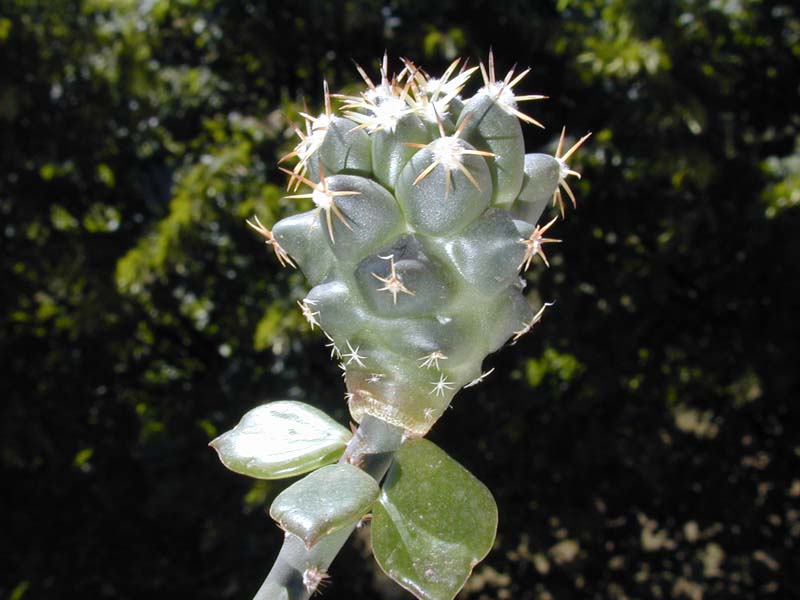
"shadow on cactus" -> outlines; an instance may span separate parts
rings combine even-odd
[[[566,150],[563,129],[556,154],[525,154],[521,122],[542,126],[520,109],[520,102],[544,98],[514,93],[528,70],[497,78],[492,54],[487,65],[469,68],[457,59],[436,79],[408,60],[391,76],[384,56],[377,84],[359,67],[367,89],[358,96],[331,96],[325,84],[325,110],[318,117],[303,113],[304,127],[293,126],[300,140],[285,160],[297,161],[288,174],[289,198],[310,199],[316,208],[275,223],[271,231],[256,218],[250,224],[266,241],[282,266],[301,268],[313,288],[299,305],[311,328],[322,328],[345,374],[349,411],[359,426],[354,434],[315,408],[299,402],[277,401],[249,411],[237,426],[211,443],[228,469],[265,480],[307,474],[276,497],[269,513],[285,533],[284,545],[256,598],[266,600],[308,599],[327,576],[328,567],[357,524],[370,513],[372,544],[376,561],[389,576],[419,599],[452,600],[493,545],[498,510],[488,489],[438,447],[423,438],[461,388],[479,384],[489,373],[481,371],[484,357],[532,330],[549,304],[533,309],[523,296],[524,274],[538,256],[546,265],[545,244],[561,241],[547,236],[558,216],[543,226],[536,224],[550,203],[565,215],[564,194],[577,205],[567,178],[580,176],[566,163],[588,135]],[[484,84],[468,99],[461,93],[479,68]]]

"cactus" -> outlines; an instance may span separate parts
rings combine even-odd
[[[251,411],[235,429],[212,442],[226,465],[257,477],[274,478],[313,471],[276,498],[271,514],[286,533],[285,545],[257,598],[295,600],[309,597],[327,576],[327,567],[361,517],[372,510],[375,558],[389,575],[419,598],[450,599],[457,593],[474,565],[491,549],[496,527],[496,508],[488,490],[433,444],[422,439],[462,388],[478,384],[490,373],[482,371],[483,358],[531,330],[550,303],[533,310],[524,297],[524,273],[538,256],[546,264],[545,244],[561,241],[547,236],[558,217],[541,226],[537,223],[551,201],[565,215],[563,192],[577,205],[567,178],[581,176],[566,163],[589,134],[564,152],[564,129],[555,154],[525,154],[521,122],[542,125],[520,110],[520,102],[545,98],[539,95],[516,95],[515,89],[529,70],[497,78],[492,53],[487,64],[469,68],[457,59],[436,79],[407,59],[392,77],[384,55],[377,84],[358,66],[367,90],[358,96],[332,96],[324,84],[325,110],[318,117],[303,113],[304,127],[294,126],[300,141],[283,160],[296,159],[294,169],[286,169],[290,199],[310,199],[315,208],[277,222],[270,231],[256,218],[249,223],[265,240],[282,266],[300,267],[312,287],[299,307],[312,329],[320,327],[345,374],[349,412],[360,426],[353,437],[314,408],[295,402],[279,402]],[[461,93],[478,68],[484,83],[472,97],[463,99]],[[428,513],[424,528],[413,520],[423,514],[419,498],[423,489]]]

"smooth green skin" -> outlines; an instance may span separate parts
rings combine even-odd
[[[415,184],[418,175],[436,160],[428,148],[419,150],[403,169],[397,181],[396,196],[408,219],[409,223],[415,230],[425,234],[436,236],[457,233],[478,217],[490,205],[492,194],[492,182],[489,168],[483,156],[466,155],[463,164],[476,180],[478,188],[459,170],[448,171],[440,164],[426,177]],[[450,177],[450,189],[448,194],[446,181],[446,177]],[[464,144],[467,149],[475,150],[470,144]]]
[[[378,484],[371,476],[354,466],[347,464],[337,464],[323,467],[311,473],[279,494],[270,506],[270,515],[283,530],[296,536],[302,540],[306,547],[312,547],[322,538],[329,536],[346,527],[351,527],[368,512],[377,498],[379,491]]]
[[[418,598],[425,600],[452,600],[467,580],[475,565],[487,555],[494,542],[498,520],[497,506],[488,488],[433,443],[423,439],[408,441],[401,447],[386,478],[378,502],[374,505],[371,532],[374,555],[381,568],[393,579]]]
[[[499,293],[513,283],[518,275],[519,265],[524,255],[525,247],[519,243],[519,237],[510,214],[503,209],[489,209],[458,236],[442,241],[441,248],[464,281],[474,288],[476,292],[489,294]]]
[[[323,232],[323,226],[320,213],[316,209],[287,217],[276,223],[273,229],[273,234],[279,243],[300,265],[307,279],[312,286],[317,285],[323,281],[333,267],[335,258],[326,239],[327,234]]]
[[[406,115],[398,121],[394,132],[379,130],[372,135],[372,161],[376,179],[388,189],[393,190],[398,176],[405,165],[418,150],[403,144],[408,143],[418,143],[425,144],[430,141],[429,132],[425,124],[415,115]]]
[[[371,142],[367,133],[358,128],[357,124],[342,116],[334,115],[328,126],[324,140],[316,152],[309,157],[305,176],[314,183],[319,182],[320,174],[327,175],[333,173],[344,173],[368,176],[371,172]]]
[[[491,152],[495,155],[490,165],[494,193],[493,204],[507,207],[518,197],[523,181],[524,157],[524,141],[521,127],[518,119],[503,108],[489,95],[480,92],[466,102],[459,118],[458,125],[469,119],[461,136],[478,149]]]
[[[368,316],[362,303],[353,301],[351,288],[340,279],[334,279],[313,287],[306,298],[308,304],[313,303],[313,310],[319,313],[318,319],[323,329],[335,340],[346,340],[352,338],[365,327],[369,320]],[[346,344],[342,344],[341,351],[346,350]]]
[[[369,175],[372,169],[371,154],[371,145],[368,134],[357,127],[357,123],[341,116],[333,116],[323,143],[318,151],[319,159],[324,169],[324,173],[348,173],[364,175]]]
[[[518,218],[534,224],[538,221],[545,210],[552,200],[553,192],[558,185],[560,173],[560,164],[553,156],[542,154],[526,154],[524,161],[524,176],[522,188],[512,210]]]
[[[350,431],[336,422],[321,410],[301,402],[293,401],[277,401],[257,407],[245,414],[234,428],[218,437],[209,444],[216,450],[222,463],[229,469],[237,473],[260,479],[277,479],[297,476],[338,460],[352,436]]]
[[[519,272],[526,248],[520,241],[528,237],[536,225],[521,221],[517,211],[541,213],[558,183],[555,158],[525,154],[519,120],[481,91],[470,99],[452,104],[444,129],[452,135],[454,123],[468,122],[459,137],[464,148],[493,151],[494,157],[463,155],[463,165],[475,179],[477,187],[458,169],[448,170],[440,163],[419,181],[417,177],[437,159],[431,147],[422,148],[404,143],[429,144],[440,138],[438,128],[412,115],[400,119],[395,132],[358,130],[353,151],[341,146],[341,127],[326,134],[336,137],[335,145],[350,156],[365,156],[364,138],[370,143],[372,174],[351,175],[349,166],[343,173],[326,172],[326,184],[329,190],[358,192],[334,200],[347,225],[332,215],[332,237],[327,228],[327,216],[320,208],[278,222],[273,229],[275,237],[306,274],[313,287],[306,298],[324,331],[331,337],[344,367],[350,413],[357,423],[367,414],[422,436],[444,412],[458,389],[480,376],[483,359],[524,328],[534,314],[523,295]],[[396,274],[409,293],[398,290],[396,299],[386,287],[393,259]],[[424,366],[425,357],[435,353],[444,354],[438,365]],[[329,146],[326,136],[319,153]]]
[[[404,229],[405,222],[394,197],[381,185],[367,178],[348,175],[338,175],[327,180],[330,191],[358,192],[354,195],[342,196],[336,200],[336,204],[343,215],[344,222],[336,217],[332,219],[333,239],[325,226],[323,234],[332,252],[340,261],[352,263],[361,259],[364,255],[374,251],[384,244],[386,239],[390,239],[400,234]]]
[[[448,265],[442,264],[427,254],[424,247],[416,236],[403,235],[395,239],[393,244],[382,247],[359,263],[355,273],[356,280],[370,310],[379,316],[394,320],[400,317],[416,317],[428,315],[442,308],[450,298],[455,284],[450,277]],[[386,256],[393,256],[396,273],[402,280],[406,287],[413,291],[415,295],[405,294],[395,303],[391,293],[377,291],[383,285],[374,275],[387,278],[391,275],[391,263],[386,260]]]

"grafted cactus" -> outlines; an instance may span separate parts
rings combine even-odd
[[[437,79],[406,59],[398,74],[390,76],[385,56],[377,84],[359,67],[368,89],[358,96],[336,96],[342,106],[335,112],[326,84],[324,112],[317,116],[304,114],[305,128],[295,127],[301,141],[285,159],[297,159],[293,170],[282,169],[289,177],[289,198],[310,199],[315,208],[277,222],[270,231],[256,219],[249,224],[263,236],[282,265],[300,266],[312,287],[299,306],[312,328],[322,328],[345,374],[349,411],[360,427],[351,440],[345,430],[301,403],[281,402],[250,412],[237,428],[213,442],[227,466],[258,477],[274,478],[310,471],[341,456],[340,465],[324,467],[287,489],[273,504],[272,515],[288,534],[284,549],[257,597],[297,599],[313,593],[341,544],[361,517],[373,508],[373,544],[378,562],[393,578],[419,598],[451,599],[492,545],[497,513],[488,490],[434,445],[420,440],[441,416],[459,390],[484,380],[483,358],[531,330],[549,304],[533,309],[524,298],[524,273],[538,256],[547,263],[543,244],[560,241],[545,236],[558,217],[541,226],[536,224],[551,201],[564,216],[563,188],[574,206],[576,201],[566,178],[579,175],[566,163],[588,134],[564,153],[564,130],[555,154],[525,154],[521,122],[542,126],[520,110],[519,102],[544,98],[538,95],[518,96],[514,90],[529,70],[497,79],[491,53],[488,66],[480,65],[483,84],[470,99],[460,95],[477,68],[467,68],[457,60]],[[423,526],[413,520],[425,511],[413,504],[420,488],[428,490],[425,506],[433,510]],[[440,494],[455,484],[460,492],[452,498]],[[377,487],[395,457],[380,494]],[[477,520],[485,527],[461,527]]]

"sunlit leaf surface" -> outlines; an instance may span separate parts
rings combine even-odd
[[[246,413],[237,426],[212,441],[210,445],[218,452],[220,459],[226,467],[235,472],[263,479],[273,479],[289,477],[302,474],[338,459],[351,436],[351,432],[337,423],[323,412],[309,405],[295,401],[276,401],[256,408]]]
[[[348,525],[352,526],[365,514],[369,511],[379,492],[378,486],[374,479],[359,469],[348,464],[338,464],[324,467],[308,475],[282,492],[275,500],[270,509],[270,515],[284,530],[297,536],[310,548],[322,537],[333,533]]]
[[[382,569],[393,579],[420,599],[429,600],[452,600],[465,583],[473,568],[490,550],[494,541],[498,518],[496,505],[489,489],[433,443],[421,439],[403,444],[385,481],[379,500],[374,509],[372,528],[372,541],[375,557]]]

